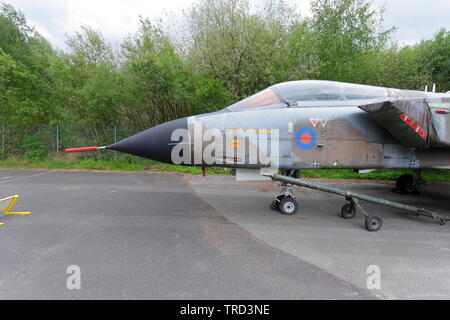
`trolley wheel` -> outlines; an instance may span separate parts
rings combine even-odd
[[[419,191],[415,183],[414,178],[412,174],[405,174],[401,176],[397,180],[396,184],[396,188],[399,193],[404,194],[417,194]]]
[[[275,211],[279,211],[279,202],[277,200],[273,200],[273,202],[272,202],[270,207],[271,209],[271,210]]]
[[[352,219],[355,217],[356,213],[356,208],[354,204],[348,203],[349,204],[345,204],[342,208],[341,213],[342,218],[347,219]]]
[[[292,216],[296,214],[298,210],[298,204],[296,200],[291,197],[284,197],[279,204],[279,209],[280,211],[283,215]]]
[[[376,232],[380,230],[383,224],[383,221],[381,217],[377,215],[370,215],[366,218],[365,223],[366,229],[371,232]]]

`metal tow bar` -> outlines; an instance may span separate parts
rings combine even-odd
[[[419,208],[383,199],[356,193],[320,184],[308,182],[302,179],[298,179],[276,174],[268,176],[273,180],[282,182],[307,188],[321,191],[345,197],[349,203],[342,207],[341,214],[344,219],[351,219],[355,217],[356,212],[356,208],[360,208],[366,218],[365,224],[368,231],[375,232],[381,229],[382,223],[383,222],[381,217],[376,215],[370,215],[359,205],[358,200],[361,200],[394,208],[410,212],[417,216],[424,216],[439,221],[440,225],[445,225],[450,219],[450,217],[438,214],[439,213],[432,212],[423,208]]]

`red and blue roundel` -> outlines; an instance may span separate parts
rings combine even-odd
[[[311,128],[306,127],[301,129],[296,133],[295,142],[298,148],[302,149],[303,150],[311,150],[316,145],[317,141],[317,135],[315,131]]]

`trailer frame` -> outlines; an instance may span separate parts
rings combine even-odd
[[[354,219],[358,207],[361,210],[362,214],[366,217],[365,224],[367,230],[371,232],[376,232],[381,229],[383,222],[381,216],[367,213],[359,203],[360,200],[398,209],[414,214],[416,216],[423,216],[438,221],[440,225],[444,225],[450,221],[450,217],[426,209],[404,204],[397,202],[370,196],[321,184],[310,182],[300,178],[295,178],[277,174],[270,175],[266,175],[274,181],[282,182],[285,186],[294,185],[333,194],[344,197],[349,202],[341,208],[341,216],[345,219]],[[292,198],[292,203],[296,206],[296,201]],[[280,201],[278,196],[276,201]]]

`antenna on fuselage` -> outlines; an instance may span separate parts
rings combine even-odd
[[[436,93],[436,85],[434,82],[433,87],[433,91],[431,92]]]
[[[425,85],[425,90],[423,91],[428,92],[428,85]]]

